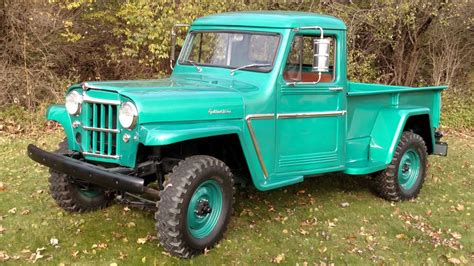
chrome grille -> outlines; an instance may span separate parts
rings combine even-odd
[[[111,101],[89,98],[84,98],[83,109],[82,111],[84,116],[82,127],[84,130],[84,134],[82,137],[82,146],[84,155],[89,156],[105,158],[118,159],[119,157],[117,153],[119,141],[118,140],[119,136],[118,121],[118,111],[119,101]]]

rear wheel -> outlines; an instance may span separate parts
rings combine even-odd
[[[232,211],[234,191],[233,177],[229,168],[221,161],[211,156],[192,156],[179,163],[170,175],[164,186],[155,216],[158,235],[161,245],[171,254],[185,259],[202,252],[206,248],[211,247],[221,239],[227,227]]]
[[[86,212],[101,209],[109,205],[113,198],[113,195],[103,190],[99,187],[84,183],[52,169],[50,169],[49,186],[50,191],[53,198],[60,207],[69,212]],[[68,151],[67,141],[65,140],[59,144],[59,149],[55,152],[60,153],[67,153]]]
[[[426,145],[422,137],[412,132],[405,131],[402,135],[391,162],[385,170],[373,175],[374,179],[374,190],[383,198],[392,201],[398,201],[416,198],[420,191],[426,175],[427,155],[427,150]]]

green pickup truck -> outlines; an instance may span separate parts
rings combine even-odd
[[[159,240],[164,249],[175,256],[187,258],[213,246],[222,238],[231,217],[234,199],[235,183],[246,182],[263,191],[299,183],[309,176],[333,172],[355,175],[370,175],[376,192],[384,199],[397,201],[415,198],[420,191],[427,171],[427,155],[447,155],[447,144],[441,141],[442,134],[436,130],[440,121],[441,93],[445,86],[419,88],[358,83],[347,81],[346,59],[346,25],[335,17],[300,12],[242,12],[217,14],[196,19],[191,25],[178,24],[172,28],[171,75],[168,79],[153,80],[85,82],[71,86],[67,92],[65,105],[52,105],[47,112],[47,119],[57,121],[63,128],[66,136],[58,151],[48,152],[30,144],[27,153],[33,160],[50,168],[50,191],[59,206],[70,212],[92,211],[105,207],[113,200],[153,207],[156,211],[155,217]],[[176,36],[179,28],[187,26],[188,32],[179,57],[175,59]]]

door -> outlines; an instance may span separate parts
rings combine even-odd
[[[317,72],[312,72],[313,50],[312,46],[315,35],[295,35],[289,51],[285,66],[282,72],[280,85],[277,94],[277,158],[275,168],[278,175],[288,175],[292,173],[300,175],[308,175],[338,170],[344,168],[344,145],[345,133],[346,105],[344,88],[345,84],[345,67],[340,62],[345,59],[337,51],[344,51],[345,47],[337,42],[337,34],[333,32],[331,36],[330,71],[319,76]],[[340,42],[344,41],[342,34]]]

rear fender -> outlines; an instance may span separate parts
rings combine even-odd
[[[55,121],[59,123],[63,128],[66,136],[67,137],[68,145],[71,150],[78,150],[77,143],[75,142],[75,138],[73,132],[71,121],[70,117],[64,105],[51,105],[48,109],[46,115],[47,120]]]
[[[391,162],[395,150],[403,132],[406,123],[409,117],[419,115],[426,115],[430,116],[430,109],[426,108],[385,108],[380,110],[371,133],[370,147],[369,154],[370,160],[383,162],[387,165]],[[431,117],[430,119],[430,125],[431,123]]]

